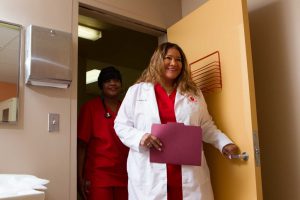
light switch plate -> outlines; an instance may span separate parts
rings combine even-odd
[[[58,132],[59,130],[59,114],[55,113],[48,113],[48,132]]]

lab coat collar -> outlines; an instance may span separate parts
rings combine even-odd
[[[157,123],[161,123],[159,114],[157,102],[155,93],[154,86],[152,83],[146,83],[142,85],[142,90],[143,90],[142,94],[144,94],[143,98],[150,102],[153,102],[148,104],[149,115],[151,115],[153,122]],[[179,119],[180,113],[181,112],[180,107],[180,103],[181,105],[183,101],[185,97],[185,96],[181,94],[179,90],[177,89],[174,106],[175,112],[176,117],[177,121],[181,121],[184,119]]]

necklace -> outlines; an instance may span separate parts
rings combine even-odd
[[[111,114],[109,113],[105,103],[103,98],[102,101],[103,107],[105,112],[104,117],[108,119],[109,118],[111,118]]]

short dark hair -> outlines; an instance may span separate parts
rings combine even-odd
[[[122,79],[120,71],[113,66],[109,66],[104,68],[102,68],[100,73],[98,77],[98,85],[101,90],[103,89],[103,83],[111,79],[116,79],[120,81],[122,84]]]

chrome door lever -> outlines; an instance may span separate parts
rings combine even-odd
[[[247,152],[244,152],[240,154],[235,154],[229,155],[229,159],[239,159],[245,161],[247,161],[249,158],[249,154],[248,156]]]

